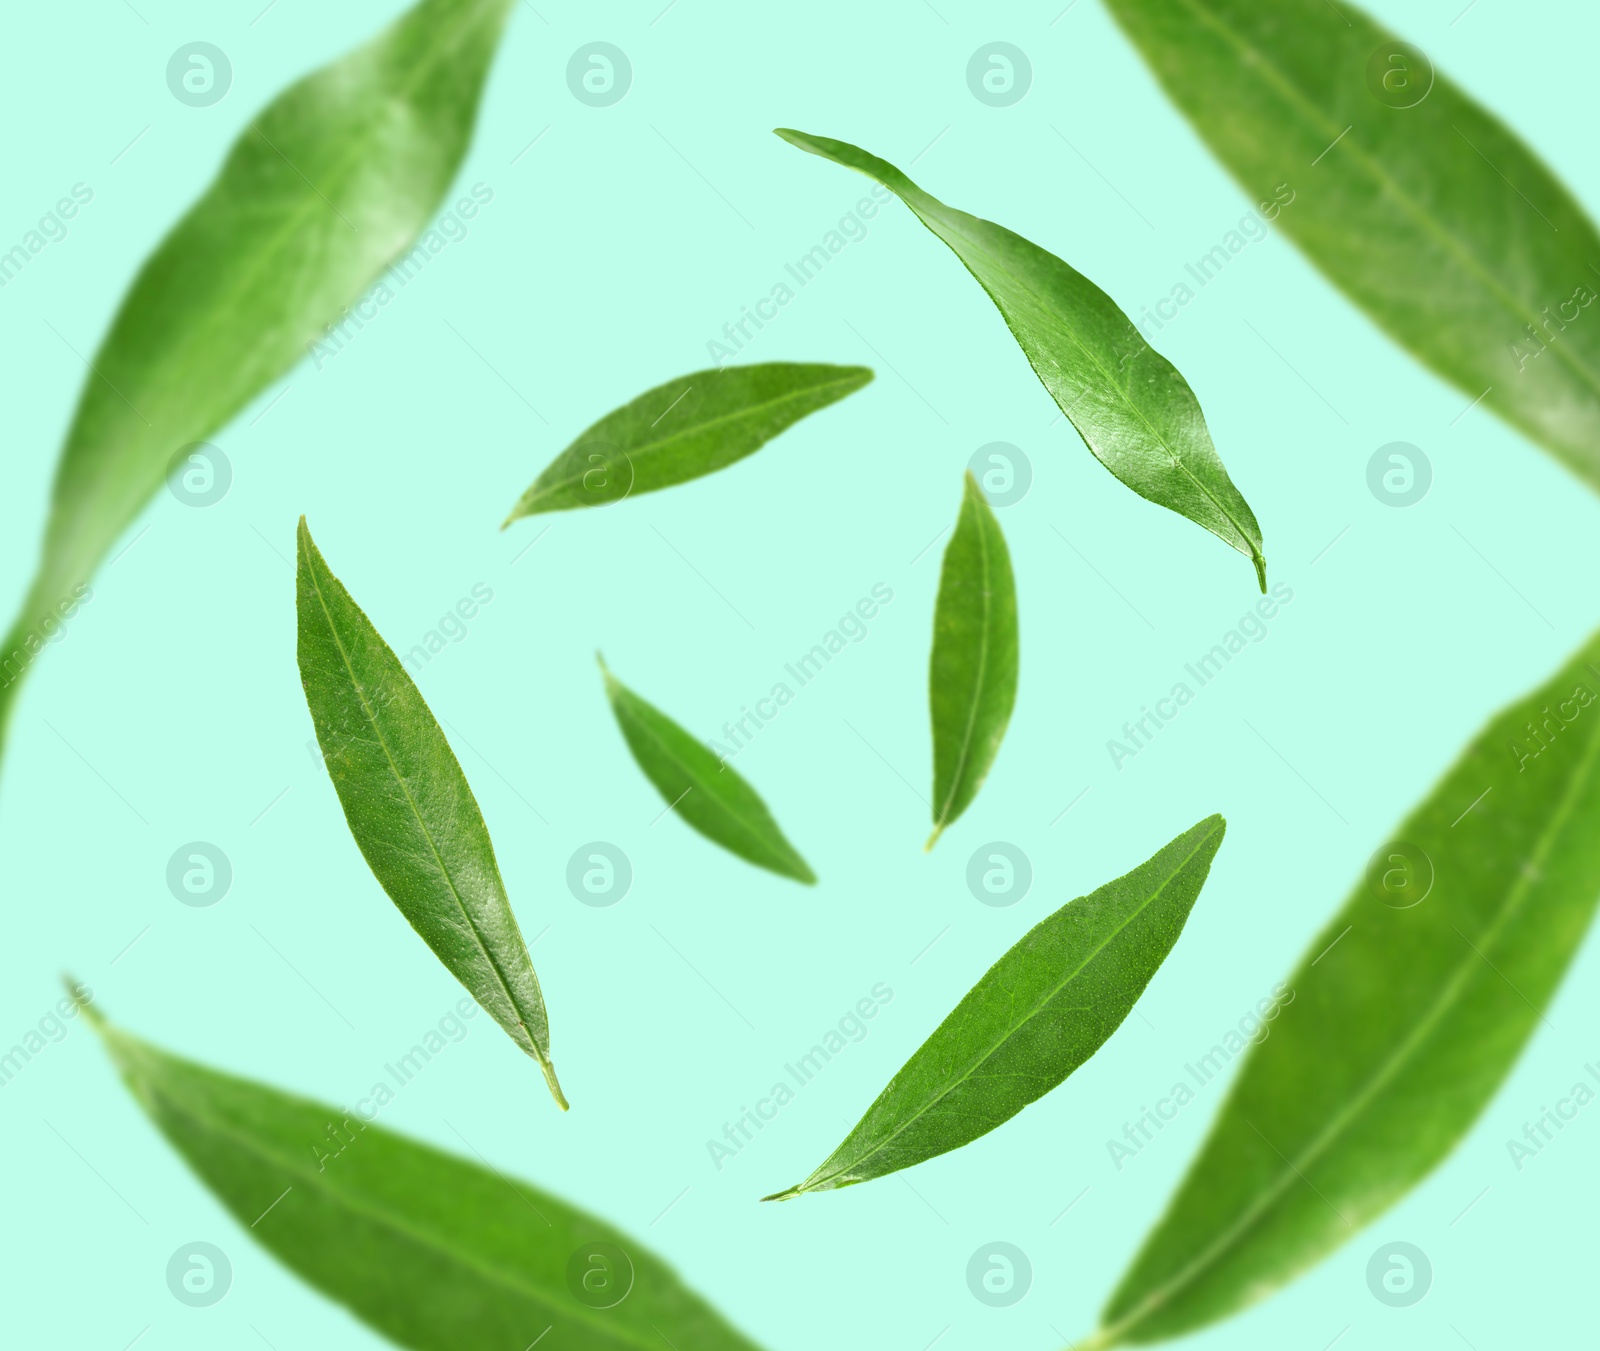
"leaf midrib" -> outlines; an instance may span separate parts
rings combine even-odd
[[[1300,1178],[1336,1141],[1341,1130],[1393,1080],[1413,1051],[1423,1044],[1466,988],[1478,953],[1464,954],[1425,1018],[1395,1048],[1364,1087],[1338,1112],[1295,1159],[1279,1172],[1278,1180],[1199,1256],[1139,1302],[1127,1315],[1102,1330],[1103,1345],[1110,1345],[1212,1265],[1284,1194],[1293,1178]],[[1488,932],[1479,935],[1479,942],[1492,951],[1510,918],[1522,907],[1543,862],[1570,813],[1600,751],[1600,736],[1592,736],[1583,756],[1545,830],[1538,837],[1528,865],[1520,870]]]
[[[624,450],[630,461],[649,458],[662,452],[677,442],[742,419],[764,410],[775,409],[787,403],[812,395],[829,392],[840,386],[852,383],[852,377],[840,377],[812,386],[791,390],[775,398],[752,404],[673,433],[656,441],[647,441],[634,450]],[[565,477],[553,480],[549,484],[526,497],[519,507],[530,508],[549,497],[582,481],[585,473],[574,473]],[[588,432],[567,451],[568,455],[581,451],[587,446],[603,442],[587,440]],[[532,514],[526,510],[521,510],[520,515]]]
[[[178,1101],[149,1080],[145,1080],[174,1113],[234,1142],[237,1146],[280,1170],[310,1183],[313,1190],[340,1205],[445,1258],[480,1274],[485,1280],[493,1282],[565,1316],[572,1316],[614,1336],[619,1332],[616,1324],[602,1321],[584,1307],[581,1313],[554,1299],[538,1287],[524,1285],[514,1274],[502,1271],[473,1255],[464,1255],[433,1234],[415,1228],[374,1204],[357,1198],[339,1188],[323,1185],[305,1164],[292,1162],[226,1122]],[[659,1351],[653,1343],[626,1327],[619,1339],[650,1351]],[[332,1297],[342,1304],[346,1301],[336,1295]]]
[[[956,764],[944,805],[935,818],[935,825],[941,828],[947,824],[948,814],[960,789],[963,775],[969,758],[977,721],[980,699],[984,691],[991,641],[990,626],[992,615],[987,528],[988,522],[982,519],[983,508],[975,504],[974,516],[981,559],[981,592],[983,610],[980,640],[978,644],[978,665],[968,716],[959,747]]]
[[[813,1179],[808,1179],[800,1190],[818,1190],[823,1182],[830,1181],[884,1151],[895,1139],[974,1075],[1028,1023],[1040,1015],[1048,1004],[1065,990],[1104,949],[1114,939],[1149,907],[1212,839],[1218,828],[1212,828],[1168,874],[1143,902],[1110,933],[1024,1017],[1012,1025],[964,1071],[960,1078],[951,1083],[887,1136],[873,1144],[871,1149],[812,1185]]]
[[[451,896],[490,969],[493,973],[520,1027],[527,1036],[535,1059],[543,1066],[549,1063],[547,1056],[525,1019],[518,999],[513,992],[506,974],[485,942],[475,918],[468,909],[443,858],[431,829],[425,820],[405,778],[399,768],[382,727],[368,702],[365,691],[346,650],[323,593],[314,562],[307,556],[307,572],[332,638],[369,723],[384,753],[394,779],[399,785],[412,815],[428,845]]]
[[[1367,170],[1371,178],[1429,233],[1456,255],[1513,317],[1525,324],[1533,324],[1538,316],[1530,316],[1518,298],[1500,285],[1490,270],[1480,262],[1470,248],[1409,195],[1379,162],[1366,153],[1357,141],[1351,141],[1350,151]],[[1312,128],[1322,134],[1340,130],[1324,119],[1319,109],[1284,76],[1268,56],[1195,0],[1181,0],[1182,4],[1231,44],[1241,55],[1241,64],[1261,73],[1265,81],[1276,87],[1286,103],[1301,113]],[[1596,393],[1600,395],[1600,377],[1576,361],[1565,345],[1551,343],[1560,360]],[[1463,97],[1463,102],[1475,113],[1476,107]]]

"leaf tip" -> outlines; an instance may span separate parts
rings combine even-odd
[[[78,980],[68,972],[61,972],[61,978],[69,999],[84,1013],[97,1031],[104,1031],[107,1025],[104,1016],[92,1004],[93,994],[88,985]]]

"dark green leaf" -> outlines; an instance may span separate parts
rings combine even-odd
[[[900,1070],[835,1152],[802,1183],[763,1200],[787,1200],[807,1192],[829,1190],[875,1179],[960,1147],[989,1132],[1052,1089],[1090,1058],[1120,1025],[1175,944],[1204,883],[1226,827],[1222,817],[1211,816],[1175,839],[1132,872],[1066,905],[1034,927],[993,965]]]
[[[41,564],[16,625],[0,651],[0,725],[59,605],[79,595],[105,554],[189,447],[210,437],[305,354],[309,343],[396,258],[407,250],[436,210],[467,149],[481,91],[511,0],[424,0],[370,43],[293,85],[258,115],[234,145],[216,181],[143,264],[95,356],[59,464]]]
[[[298,534],[297,601],[299,671],[320,747],[351,832],[377,879],[402,914],[446,966],[543,1071],[558,1105],[568,1107],[550,1061],[548,1021],[541,991],[499,871],[490,837],[477,803],[446,738],[400,661],[327,565],[301,517]]]
[[[776,133],[797,147],[870,176],[897,195],[957,255],[993,300],[1041,382],[1102,464],[1136,493],[1191,519],[1252,559],[1265,592],[1265,566],[1260,529],[1250,508],[1232,482],[1216,452],[1196,398],[1179,372],[1147,344],[1128,318],[1104,292],[1062,260],[1003,227],[943,205],[890,164],[851,144],[780,128]]]
[[[1266,1039],[1252,1048],[1204,1146],[1171,1205],[1114,1294],[1091,1346],[1159,1340],[1201,1327],[1264,1297],[1336,1248],[1390,1206],[1447,1156],[1491,1098],[1530,1038],[1593,916],[1600,889],[1600,704],[1599,633],[1549,683],[1493,718],[1435,789],[1375,855],[1364,880],[1311,945],[1287,985],[1292,992]]]
[[[996,757],[1014,706],[1018,674],[1019,647],[1015,591],[1008,549],[996,518],[981,489],[969,471],[955,531],[945,552],[935,613],[929,684],[934,753],[933,833],[925,846],[930,850],[946,826],[959,817],[975,797]]]
[[[1318,267],[1392,337],[1473,401],[1479,400],[1562,459],[1593,487],[1600,487],[1600,325],[1588,307],[1600,291],[1600,236],[1572,194],[1517,135],[1433,68],[1429,59],[1349,4],[1312,0],[1107,0],[1108,7],[1216,155]]]
[[[756,1347],[680,1281],[672,1270],[632,1237],[531,1184],[424,1145],[331,1107],[182,1060],[101,1022],[104,1043],[128,1086],[169,1141],[247,1231],[300,1277],[395,1343],[419,1351],[519,1351],[537,1342],[542,1351],[657,1351],[665,1345],[698,1351],[757,1351]]]
[[[619,726],[637,763],[671,808],[693,829],[750,863],[807,884],[815,883],[815,874],[786,839],[758,794],[734,769],[651,704],[637,696],[614,677],[601,661],[607,694]]]
[[[627,496],[668,487],[719,470],[747,456],[805,416],[835,402],[872,381],[871,369],[817,364],[769,363],[696,372],[656,387],[594,423],[541,473],[512,511],[505,524],[538,513],[609,504]]]

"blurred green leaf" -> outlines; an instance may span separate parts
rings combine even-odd
[[[170,473],[182,469],[193,446],[216,432],[304,356],[309,343],[395,259],[408,250],[439,205],[467,150],[486,76],[511,0],[423,0],[371,42],[293,85],[262,111],[233,146],[217,179],[143,264],[93,360],[59,462],[41,563],[14,628],[0,649],[0,738],[20,684],[63,606],[79,596],[110,547]]]
[[[1287,984],[1292,993],[1265,1038],[1250,1050],[1206,1141],[1166,1212],[1111,1298],[1089,1347],[1160,1340],[1197,1329],[1255,1303],[1334,1250],[1403,1196],[1447,1156],[1487,1105],[1532,1036],[1591,922],[1600,893],[1600,665],[1599,633],[1551,681],[1492,718],[1428,797],[1380,849],[1344,907],[1312,942]]]
[[[1590,307],[1600,289],[1600,236],[1577,199],[1513,131],[1435,69],[1430,58],[1348,3],[1313,0],[1107,0],[1108,8],[1213,152],[1309,259],[1395,340],[1475,403],[1481,401],[1600,489],[1600,319]]]
[[[782,833],[762,799],[742,776],[658,709],[632,692],[612,675],[601,660],[607,695],[622,734],[639,767],[674,812],[699,833],[750,863],[806,884],[815,884],[815,874]]]
[[[432,1148],[346,1112],[182,1060],[105,1023],[92,1011],[114,1063],[137,1099],[178,1152],[250,1235],[301,1278],[396,1344],[419,1351],[519,1351],[533,1344],[551,1351],[655,1351],[664,1344],[691,1351],[759,1351],[646,1248],[627,1234],[525,1181]]]

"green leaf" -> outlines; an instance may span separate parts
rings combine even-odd
[[[1330,7],[1325,0],[1107,0],[1108,7],[1197,131],[1251,196],[1327,277],[1430,369],[1550,450],[1591,485],[1600,488],[1600,323],[1589,306],[1599,292],[1600,236],[1573,195],[1516,134],[1377,22],[1345,2]]]
[[[960,259],[994,302],[1039,379],[1096,457],[1115,476],[1141,496],[1191,519],[1252,559],[1263,593],[1266,587],[1260,528],[1249,506],[1233,484],[1215,450],[1197,400],[1178,370],[1147,345],[1135,326],[1104,292],[1059,258],[1001,226],[954,209],[927,194],[892,165],[851,144],[779,128],[775,133],[799,148],[861,172],[897,194]]]
[[[1018,676],[1019,646],[1015,591],[1008,549],[996,518],[976,480],[969,471],[956,528],[944,556],[935,613],[929,684],[934,753],[933,833],[925,846],[930,850],[944,829],[962,814],[980,789],[996,756],[1014,706]]]
[[[1104,1310],[1105,1330],[1087,1345],[1153,1341],[1194,1330],[1259,1300],[1325,1256],[1400,1198],[1448,1155],[1495,1093],[1534,1031],[1591,920],[1600,891],[1600,703],[1599,633],[1547,684],[1494,717],[1429,796],[1394,832],[1342,909],[1313,941],[1287,985],[1292,998],[1248,1056],[1191,1171]]]
[[[759,795],[734,769],[651,704],[637,696],[614,677],[601,659],[607,694],[620,729],[638,765],[672,809],[695,830],[749,863],[807,884],[815,884],[815,874],[782,833]]]
[[[662,384],[595,422],[545,469],[512,510],[503,527],[520,518],[545,512],[606,505],[630,495],[658,490],[708,474],[744,458],[802,418],[858,390],[874,378],[868,368],[780,362],[700,371]]]
[[[94,358],[59,463],[40,566],[18,620],[0,652],[0,731],[19,686],[60,606],[74,598],[186,449],[216,433],[256,396],[300,360],[312,340],[412,243],[435,212],[467,149],[483,85],[510,0],[424,0],[368,44],[290,87],[256,117],[232,148],[217,179],[143,264]]]
[[[542,994],[501,877],[490,837],[474,795],[443,733],[403,665],[328,566],[301,517],[297,555],[298,665],[319,745],[353,837],[386,894],[444,964],[542,1070],[559,1106],[568,1108],[550,1060],[548,1021]]]
[[[686,1285],[667,1265],[629,1235],[535,1186],[407,1138],[351,1114],[173,1056],[107,1024],[91,1009],[113,1061],[134,1095],[176,1150],[247,1231],[301,1278],[396,1344],[420,1351],[517,1351],[529,1345],[590,1351],[654,1351],[666,1344],[697,1351],[759,1351]]]
[[[1185,832],[1131,872],[1067,904],[1033,928],[994,964],[893,1078],[844,1141],[804,1182],[763,1200],[787,1200],[808,1192],[830,1190],[881,1177],[957,1148],[989,1132],[1051,1090],[1089,1059],[1121,1024],[1178,939],[1226,830],[1222,816],[1211,816]]]

